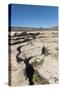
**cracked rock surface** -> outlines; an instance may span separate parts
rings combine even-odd
[[[11,31],[11,35],[10,33],[9,38],[12,40],[9,43],[10,48],[9,51],[9,55],[11,55],[10,63],[11,65],[11,84],[12,86],[23,85],[29,85],[29,81],[28,76],[27,78],[25,73],[26,63],[25,65],[24,60],[26,61],[27,59],[27,62],[33,66],[34,70],[37,70],[38,74],[42,77],[40,77],[40,82],[38,79],[37,80],[35,75],[33,78],[35,80],[34,82],[35,86],[37,84],[53,84],[58,83],[58,30],[50,30],[52,31],[48,30],[50,31],[44,30],[46,31],[42,30],[40,31],[33,31],[27,32],[19,31],[15,32],[17,31]],[[46,48],[45,53],[42,54],[42,50],[43,46]],[[47,49],[47,53],[46,51]]]

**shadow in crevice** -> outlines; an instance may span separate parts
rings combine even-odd
[[[41,33],[30,33],[28,34],[27,32],[23,32],[20,34],[16,33],[12,36],[9,35],[9,37],[14,37],[16,38],[11,38],[11,40],[15,41],[12,43],[13,42],[9,42],[9,45],[14,45],[22,43],[28,42],[32,40],[37,38],[37,36]],[[22,41],[20,40],[23,39]]]
[[[26,42],[31,41],[31,39],[27,39],[29,38],[25,39],[22,41],[18,40],[20,41],[12,42],[14,43],[9,42],[9,45],[15,45]]]
[[[25,58],[24,62],[26,66],[25,69],[25,73],[29,81],[29,85],[34,85],[33,78],[34,72],[34,68],[33,67],[29,62],[29,61],[32,57],[31,57],[26,60]]]
[[[25,73],[26,79],[27,77],[29,81],[29,85],[34,85],[34,83],[32,79],[33,79],[34,70],[33,66],[28,62],[32,59],[30,58],[34,58],[32,57],[26,58],[25,56],[25,59],[20,58],[19,56],[21,53],[21,47],[23,46],[21,46],[17,48],[18,53],[19,52],[16,57],[18,63],[22,62],[23,61],[26,67],[25,68]]]
[[[22,61],[24,60],[18,56],[21,54],[21,47],[24,47],[22,46],[21,46],[17,48],[18,54],[17,53],[16,58],[18,63]]]

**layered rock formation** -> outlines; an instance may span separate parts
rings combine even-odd
[[[50,30],[46,30],[30,31],[21,31],[15,30],[17,31],[12,30],[10,34],[9,32],[9,55],[11,55],[10,64],[11,62],[11,84],[12,86],[23,85],[29,85],[30,83],[31,82],[33,82],[33,85],[36,84],[34,85],[39,84],[49,84],[58,83],[58,29],[54,30],[55,28]],[[30,77],[31,76],[28,76],[32,67],[33,67],[34,71],[31,75],[32,75],[31,78],[32,80],[30,80]],[[31,69],[27,69],[28,74],[25,71],[26,68],[30,68]],[[44,46],[45,50],[43,52],[43,48]],[[29,83],[29,79],[30,81]]]

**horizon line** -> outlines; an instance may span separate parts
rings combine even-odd
[[[14,27],[19,28],[44,28],[42,29],[47,28],[51,28],[58,27],[58,25],[54,25],[56,26],[52,26],[44,27],[40,26],[40,27],[28,26],[9,26],[7,27],[16,28]]]

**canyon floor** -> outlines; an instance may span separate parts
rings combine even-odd
[[[11,86],[27,85],[31,85],[31,81],[33,83],[32,85],[50,84],[57,84],[59,80],[58,79],[58,29],[54,30],[53,29],[51,30],[40,30],[36,31],[38,30],[34,31],[19,31],[15,30],[17,31],[11,30],[13,31],[9,32],[9,58],[10,56],[9,65],[9,74],[11,75],[9,75]],[[31,75],[31,77],[28,76]]]

